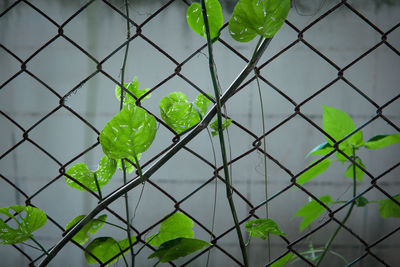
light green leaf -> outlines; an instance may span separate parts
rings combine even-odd
[[[109,260],[122,251],[129,247],[129,240],[125,239],[119,242],[111,237],[100,237],[93,240],[86,248],[87,252],[88,251],[96,257],[103,263],[107,262]],[[98,263],[91,255],[85,252],[85,257],[88,264]],[[109,263],[107,264],[109,265],[119,259],[123,255],[121,254]],[[136,242],[136,237],[132,235],[131,240],[132,243]],[[130,250],[126,250],[123,254],[127,253]]]
[[[47,220],[46,214],[42,210],[29,206],[14,205],[9,207],[1,208],[0,210],[0,214],[4,214],[7,218],[11,218],[17,223],[18,227],[14,228],[8,225],[4,220],[0,218],[0,244],[13,244],[20,243],[27,240],[31,237],[33,232],[39,229],[45,225]],[[18,213],[17,216],[13,214]]]
[[[270,265],[270,267],[282,267],[286,265],[292,258],[296,257],[297,256],[293,253],[288,253],[277,261]]]
[[[184,257],[205,247],[212,245],[205,241],[197,239],[180,237],[168,241],[163,243],[155,252],[151,254],[148,258],[158,258],[160,262],[167,262],[175,260],[181,257]]]
[[[302,174],[297,178],[297,183],[301,185],[311,180],[319,175],[329,168],[331,161],[332,160],[328,158],[326,159],[325,159],[320,162],[313,167],[309,169]],[[309,165],[311,165],[317,161],[319,160],[315,160]]]
[[[362,181],[364,174],[364,173],[359,167],[355,166],[356,170],[356,179],[362,182]],[[345,176],[349,178],[353,178],[353,165],[355,164],[351,164],[347,169],[345,173]],[[360,159],[356,159],[356,163],[358,164],[365,169],[366,168],[364,164],[362,163]]]
[[[205,4],[207,13],[207,17],[209,26],[211,41],[219,36],[219,32],[223,24],[223,18],[222,9],[220,4],[218,0],[205,0]],[[207,36],[203,18],[201,5],[198,3],[192,3],[188,9],[186,15],[187,21],[190,27],[193,31],[201,36],[207,40]]]
[[[66,174],[74,178],[88,188],[95,192],[98,192],[97,186],[95,181],[94,172],[90,170],[85,163],[79,163],[74,165],[67,170]],[[96,175],[100,188],[107,184],[114,174],[115,173],[117,164],[115,160],[104,156],[100,161],[98,167],[96,171]],[[66,184],[74,188],[80,190],[85,191],[85,189],[67,177],[65,177]]]
[[[131,83],[124,83],[124,87],[132,94],[137,98],[139,98],[151,89],[145,88],[147,89],[139,89],[140,84],[136,76],[133,80]],[[129,102],[134,104],[137,101],[128,93],[124,92],[124,105]],[[120,101],[121,97],[121,87],[117,84],[115,90],[115,95],[118,101]],[[151,97],[151,94],[149,94],[143,99],[147,99]]]
[[[270,234],[279,235],[283,235],[287,236],[288,235],[280,231],[278,226],[277,223],[270,219],[254,219],[256,220],[251,220],[247,222],[246,222],[245,226],[246,230],[251,236],[265,240],[268,239],[268,235]]]
[[[258,35],[268,38],[272,37],[277,33],[283,24],[287,16],[290,9],[290,0],[240,0],[236,5],[231,18],[229,21],[229,31],[233,39],[240,42],[248,42],[254,39]]]
[[[325,208],[321,205],[315,200],[312,200],[312,201],[308,203],[296,212],[295,216],[299,217],[303,217],[303,221],[301,223],[300,227],[300,231],[302,231],[315,220],[325,211]],[[326,195],[319,198],[318,199],[327,206],[331,205],[332,200],[330,196]]]
[[[172,215],[162,222],[158,233],[153,235],[146,239],[146,242],[153,246],[159,246],[163,243],[178,237],[193,238],[194,234],[192,230],[193,226],[193,221],[183,213],[177,212]]]
[[[323,105],[323,129],[332,137],[337,141],[342,139],[355,130],[355,125],[351,117],[346,113],[338,109],[330,107]],[[342,142],[339,146],[340,149],[345,150],[349,147],[351,148],[352,146],[357,147],[363,145],[363,135],[361,131],[358,131]],[[327,141],[332,147],[334,143],[330,138],[326,137]]]
[[[90,237],[90,234],[95,234],[104,224],[108,216],[104,214],[95,219],[90,220],[78,233],[74,235],[75,236],[71,239],[73,240],[81,245],[82,245],[88,241]],[[66,225],[65,229],[67,230],[73,227],[74,226],[85,217],[85,215],[81,215],[76,217]]]
[[[145,110],[132,104],[128,103],[121,111],[108,122],[101,132],[99,138],[103,151],[108,157],[115,159],[128,158],[139,154],[147,150],[154,140],[157,129],[156,119]]]
[[[210,126],[212,130],[211,132],[212,136],[214,136],[218,135],[218,119],[216,118],[210,125]],[[231,119],[225,119],[222,124],[222,130],[224,130],[230,126],[232,121]]]
[[[349,157],[351,158],[353,152],[351,147],[344,143],[342,143],[339,145],[339,149],[345,154]],[[349,160],[348,159],[348,158],[343,155],[342,153],[338,152],[336,152],[336,157],[343,163]]]
[[[400,218],[400,206],[389,198],[379,201],[380,205],[379,212],[382,218],[386,218],[393,217]],[[392,197],[399,202],[400,202],[400,194],[396,195]]]
[[[375,136],[370,139],[365,143],[365,147],[369,149],[377,149],[385,147],[396,143],[400,143],[400,134],[394,134],[390,135],[379,135]]]
[[[332,151],[334,148],[327,142],[325,142],[321,144],[312,149],[306,156],[307,157],[311,156],[312,155],[325,155]]]
[[[160,101],[160,111],[162,119],[166,122],[166,124],[172,128],[175,132],[179,134],[190,128],[194,126],[200,122],[200,115],[204,116],[211,101],[202,95],[199,95],[194,103],[189,102],[185,94],[181,92],[174,92],[171,93]],[[195,109],[195,104],[199,111],[199,112]]]
[[[127,173],[131,173],[136,169],[134,165],[125,160],[124,162],[125,168],[127,172]],[[121,170],[123,170],[121,160],[117,160],[117,168]],[[135,160],[133,156],[129,157],[127,159],[134,163],[135,163]],[[141,157],[141,153],[140,152],[137,156],[137,157],[139,161]]]

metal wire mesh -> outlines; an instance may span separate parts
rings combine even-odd
[[[374,51],[383,46],[391,50],[395,58],[400,54],[396,46],[388,41],[388,37],[400,27],[400,23],[394,25],[387,31],[382,30],[347,1],[343,0],[330,8],[303,28],[299,29],[287,19],[286,24],[297,33],[297,39],[284,45],[282,49],[270,57],[259,62],[250,78],[245,81],[235,93],[245,90],[257,77],[264,85],[270,87],[287,101],[294,111],[262,135],[257,134],[233,118],[232,124],[241,129],[243,134],[249,137],[252,148],[233,158],[228,165],[233,166],[242,159],[256,152],[260,152],[291,178],[290,183],[284,188],[271,194],[267,202],[271,202],[295,187],[327,208],[329,218],[295,240],[281,236],[286,248],[274,261],[284,256],[289,252],[296,254],[304,265],[315,266],[295,247],[314,234],[331,224],[342,225],[342,230],[359,241],[362,251],[350,264],[355,264],[369,256],[385,266],[390,265],[374,251],[382,242],[399,232],[400,226],[391,230],[373,242],[366,241],[364,237],[345,224],[342,224],[338,214],[351,204],[352,199],[337,208],[331,208],[324,205],[312,191],[296,182],[296,178],[313,166],[313,164],[295,174],[275,156],[263,150],[262,144],[263,140],[273,134],[294,118],[303,118],[305,123],[324,135],[328,135],[313,119],[301,110],[304,105],[316,98],[337,83],[344,82],[360,97],[375,107],[376,115],[365,121],[357,130],[363,129],[375,121],[382,120],[392,127],[393,131],[400,132],[400,127],[385,115],[385,109],[400,98],[400,94],[394,95],[385,103],[380,105],[347,78],[346,73]],[[96,1],[87,1],[73,14],[61,24],[52,19],[52,14],[48,14],[36,5],[35,1],[17,0],[0,13],[0,19],[22,4],[28,5],[35,12],[58,29],[58,33],[53,36],[34,52],[25,58],[21,58],[13,51],[14,47],[7,47],[0,43],[0,49],[15,59],[21,69],[1,82],[0,90],[24,73],[42,85],[48,92],[56,97],[59,104],[29,127],[24,127],[6,112],[0,110],[0,115],[20,130],[22,138],[15,141],[12,146],[1,152],[0,162],[24,143],[31,143],[39,153],[43,153],[58,166],[59,174],[54,177],[49,177],[48,183],[42,185],[32,194],[27,194],[12,179],[0,173],[1,180],[14,188],[27,205],[35,206],[35,198],[47,190],[52,190],[51,185],[60,179],[64,179],[66,169],[79,158],[100,145],[98,141],[66,161],[61,161],[41,144],[30,138],[30,133],[35,129],[39,128],[59,110],[67,110],[91,129],[95,136],[99,135],[100,130],[73,108],[66,104],[66,100],[95,76],[101,75],[115,84],[121,84],[102,67],[128,45],[140,39],[164,55],[174,66],[164,79],[160,79],[149,92],[154,93],[170,80],[177,77],[188,83],[198,92],[205,94],[201,87],[183,73],[186,65],[204,50],[206,43],[193,47],[193,52],[183,60],[176,59],[154,41],[147,36],[145,26],[168,9],[176,0],[171,0],[152,12],[143,22],[139,23],[126,15],[114,1],[102,0],[115,14],[130,23],[133,34],[105,57],[97,58],[64,32],[64,28]],[[341,67],[309,42],[305,36],[307,32],[339,8],[344,8],[351,12],[380,36],[380,40],[345,66]],[[337,76],[301,102],[296,102],[291,95],[272,83],[261,71],[287,53],[289,49],[300,43],[305,45],[317,56],[336,70]],[[29,67],[29,63],[59,39],[67,41],[96,65],[96,69],[63,94],[40,78]],[[210,235],[213,246],[191,256],[181,265],[191,265],[200,257],[206,254],[209,249],[217,250],[223,255],[230,258],[233,264],[242,265],[241,259],[218,242],[235,230],[233,224],[223,232],[214,232],[183,207],[186,201],[216,180],[224,182],[224,178],[219,173],[223,167],[208,160],[188,146],[183,146],[184,150],[210,167],[210,177],[203,181],[201,185],[190,192],[186,192],[184,197],[177,199],[156,182],[150,179],[148,183],[171,201],[176,211],[183,212],[193,220],[197,226]],[[377,190],[397,204],[400,205],[385,188],[381,185],[386,175],[399,167],[400,161],[378,175],[374,175],[366,170],[370,185],[362,191],[358,193],[357,197],[364,195],[372,190]],[[265,207],[265,201],[261,203],[253,203],[239,187],[233,187],[236,200],[244,203],[247,215],[239,218],[242,226],[248,219],[260,217],[256,213]],[[181,137],[165,124],[159,116],[153,112],[160,126],[175,134],[170,144],[152,158],[142,164],[144,169],[160,159]],[[137,236],[138,243],[145,244],[145,235],[164,220],[147,222],[149,226],[141,231],[131,225],[131,228]],[[250,59],[238,51],[221,37],[218,42],[233,56],[240,59],[245,65]],[[22,256],[27,258],[31,266],[37,264],[43,256],[35,258],[21,250],[19,246],[14,245],[15,249],[21,252]],[[60,237],[65,231],[63,226],[48,214],[48,220],[60,230]],[[123,224],[127,224],[126,219],[108,206],[107,211],[112,214]],[[88,190],[97,199],[98,195]],[[78,243],[73,244],[84,250]],[[334,151],[323,158],[331,156]],[[188,1],[182,1],[188,6]],[[223,31],[227,30],[225,23]],[[169,265],[176,266],[171,261]],[[149,244],[145,245],[154,250]],[[340,151],[336,145],[336,151]]]

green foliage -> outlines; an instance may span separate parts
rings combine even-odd
[[[279,235],[287,235],[279,230],[279,228],[276,222],[275,222],[271,219],[254,219],[256,220],[251,220],[247,222],[246,221],[245,227],[247,232],[253,237],[260,238],[264,240],[268,239],[268,235],[270,234]]]
[[[153,246],[159,246],[163,243],[178,237],[193,238],[194,234],[192,230],[193,226],[193,221],[183,213],[177,212],[172,215],[162,222],[158,233],[153,235],[146,239],[146,242]]]
[[[13,205],[15,206],[6,207],[0,209],[0,214],[4,214],[7,218],[11,218],[17,223],[18,227],[16,228],[11,227],[0,218],[0,244],[13,244],[20,243],[31,238],[33,232],[39,229],[45,225],[47,220],[46,214],[42,210],[29,206]]]
[[[345,172],[345,177],[352,178],[354,178],[354,170],[353,172],[354,167],[352,166],[355,166],[356,173],[356,179],[362,182],[363,176],[364,176],[364,172],[358,167],[353,164],[351,164],[347,169]],[[356,161],[356,163],[360,165],[361,167],[365,169],[365,165],[361,162],[361,160],[357,158]]]
[[[306,171],[297,178],[297,183],[301,185],[309,181],[322,173],[327,169],[328,169],[331,163],[331,159],[328,158],[323,160],[311,168]],[[315,160],[309,165],[311,165],[317,161],[319,160]]]
[[[125,239],[119,242],[117,242],[114,238],[110,237],[100,237],[93,240],[86,248],[87,252],[88,251],[96,257],[103,263],[107,262],[109,260],[129,247],[129,240]],[[88,264],[93,264],[97,262],[89,253],[85,252],[85,257]],[[108,264],[108,265],[114,262],[122,256],[122,253]],[[136,237],[132,235],[131,240],[132,243],[136,242]],[[123,253],[124,254],[128,252],[128,250]]]
[[[233,39],[240,42],[248,42],[254,39],[258,35],[268,38],[272,37],[277,33],[283,24],[287,16],[290,9],[290,0],[240,0],[236,5],[231,18],[229,21],[229,31]]]
[[[287,253],[287,254],[269,266],[272,267],[282,267],[286,265],[292,258],[296,257],[296,255],[292,253]]]
[[[366,142],[364,146],[368,149],[377,149],[385,147],[396,143],[400,143],[400,134],[393,134],[391,135],[378,135],[373,137]]]
[[[136,76],[133,80],[131,83],[124,83],[124,87],[133,95],[137,98],[139,98],[151,89],[145,88],[147,89],[139,89],[140,84]],[[128,93],[124,92],[124,98],[123,102],[125,106],[128,102],[134,104],[136,101],[134,97],[133,97]],[[115,95],[118,101],[120,101],[121,97],[121,87],[117,84],[115,90]],[[144,99],[150,98],[152,94],[148,94]]]
[[[129,173],[131,173],[136,169],[134,165],[125,160],[124,163],[126,172]],[[122,164],[121,160],[117,160],[117,168],[123,171]],[[127,159],[134,163],[135,163],[135,159],[132,155],[131,157],[127,157]],[[137,156],[137,157],[139,161],[141,157],[141,153],[140,152]]]
[[[216,118],[211,124],[210,122],[210,127],[212,130],[211,132],[212,136],[215,136],[219,134],[218,131],[218,119]],[[222,130],[224,130],[230,126],[232,121],[231,119],[225,119],[222,124]]]
[[[104,224],[108,216],[104,214],[95,219],[90,220],[78,233],[74,235],[75,236],[71,239],[73,240],[81,245],[82,245],[88,241],[90,237],[90,234],[95,234]],[[73,227],[74,226],[85,217],[85,215],[81,215],[76,217],[67,224],[65,228],[67,230]]]
[[[369,202],[365,197],[361,196],[356,199],[356,204],[358,207],[362,207],[366,206]]]
[[[85,163],[79,163],[74,165],[67,170],[66,174],[72,177],[91,190],[95,192],[98,192],[93,171],[90,170]],[[107,184],[114,174],[116,170],[117,164],[115,160],[104,156],[100,161],[98,167],[96,171],[96,175],[100,188]],[[65,177],[65,182],[71,187],[80,190],[85,191],[85,189],[67,177]]]
[[[325,142],[317,146],[308,153],[306,157],[308,157],[312,155],[325,155],[331,152],[334,148],[327,142]]]
[[[386,218],[393,217],[400,218],[400,206],[389,198],[379,201],[380,205],[379,212],[382,218]],[[400,194],[396,195],[392,197],[397,201],[400,202]]]
[[[205,4],[206,8],[207,16],[210,32],[210,37],[212,41],[219,36],[219,32],[223,24],[223,18],[222,9],[220,4],[218,0],[205,0]],[[193,31],[201,36],[207,40],[207,36],[204,22],[203,18],[201,5],[198,3],[192,3],[188,9],[186,15],[187,20],[188,24]]]
[[[201,119],[206,113],[209,105],[211,101],[203,95],[199,94],[194,102],[194,103],[189,102],[185,94],[181,92],[174,92],[171,93],[160,101],[160,111],[162,119],[166,122],[166,124],[172,128],[175,132],[179,134],[199,123]]]
[[[300,226],[300,231],[302,231],[315,220],[325,211],[325,208],[315,200],[312,200],[312,201],[308,203],[296,212],[295,216],[299,217],[303,217],[303,219]],[[328,195],[326,195],[319,198],[318,199],[327,206],[329,206],[332,202],[332,198]]]
[[[160,262],[169,262],[188,255],[192,253],[202,249],[207,246],[212,245],[205,241],[197,239],[180,237],[168,241],[163,243],[155,252],[151,254],[148,258],[158,258]]]
[[[157,125],[154,116],[150,115],[146,110],[132,104],[128,103],[121,111],[108,122],[101,132],[99,138],[103,151],[108,157],[115,159],[134,157],[148,149],[154,140],[157,129]]]

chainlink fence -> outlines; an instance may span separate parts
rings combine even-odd
[[[327,209],[327,214],[311,230],[291,235],[271,238],[272,256],[269,260],[266,255],[266,243],[255,241],[255,252],[249,247],[250,266],[267,265],[291,252],[298,256],[297,266],[315,266],[302,252],[310,238],[324,245],[330,230],[342,224],[342,242],[334,248],[342,251],[351,250],[349,265],[364,266],[397,266],[400,262],[393,253],[400,247],[398,240],[400,227],[398,222],[381,224],[368,215],[354,223],[341,224],[344,210],[350,206],[353,196],[347,196],[348,184],[342,188],[338,184],[348,182],[326,181],[309,186],[296,184],[296,179],[308,169],[301,158],[295,159],[289,156],[296,148],[297,142],[303,142],[297,135],[305,128],[319,136],[315,140],[324,140],[320,116],[310,111],[309,104],[325,96],[331,98],[342,92],[337,86],[345,86],[347,92],[365,106],[350,107],[351,111],[368,110],[367,114],[356,117],[358,129],[365,131],[380,128],[392,133],[400,133],[398,110],[400,94],[396,77],[386,82],[391,91],[380,97],[383,92],[369,93],[365,91],[367,74],[352,77],[353,70],[362,67],[378,49],[385,49],[395,66],[399,67],[399,22],[389,25],[377,24],[349,1],[325,1],[317,15],[304,18],[301,26],[292,21],[299,7],[294,5],[282,31],[290,31],[294,38],[280,38],[280,31],[272,42],[276,45],[261,58],[255,69],[232,96],[235,106],[228,104],[225,116],[232,119],[230,135],[232,150],[229,164],[233,173],[234,197],[242,227],[247,220],[265,216],[265,201],[260,197],[254,197],[254,189],[262,196],[263,180],[250,181],[255,172],[263,173],[262,158],[267,156],[268,164],[267,174],[272,173],[268,202],[271,208],[271,216],[279,222],[279,214],[284,214],[284,219],[279,224],[282,230],[297,232],[297,224],[285,224],[297,208],[305,204],[307,197],[317,200],[321,192],[338,190],[347,202]],[[157,54],[156,59],[166,66],[160,74],[157,63],[150,68],[136,66],[140,71],[153,73],[151,92],[155,98],[167,95],[167,88],[172,80],[184,85],[187,94],[207,93],[210,85],[206,60],[206,44],[203,39],[179,40],[179,46],[172,53],[168,41],[173,35],[174,27],[162,25],[164,15],[179,6],[182,18],[189,1],[154,1],[150,10],[134,13],[128,17],[122,1],[97,0],[74,3],[74,12],[56,20],[46,5],[55,4],[44,1],[21,0],[4,2],[0,14],[0,32],[7,27],[12,31],[14,21],[28,13],[49,27],[48,39],[42,41],[41,47],[28,48],[29,53],[20,53],[19,48],[7,45],[8,41],[0,35],[0,48],[2,57],[7,57],[15,68],[8,68],[1,77],[0,89],[2,129],[0,157],[0,184],[3,189],[1,206],[18,202],[41,208],[46,212],[53,236],[43,240],[49,250],[63,235],[65,225],[79,209],[71,207],[85,201],[87,211],[97,203],[97,193],[74,196],[65,192],[64,173],[70,166],[101,150],[97,138],[104,124],[94,117],[101,112],[109,120],[113,115],[109,108],[101,109],[109,103],[104,101],[90,114],[81,107],[90,102],[70,100],[83,92],[98,99],[112,97],[114,86],[120,84],[120,71],[109,67],[110,62],[121,65],[125,47],[130,44],[128,60],[140,65],[136,59]],[[195,223],[195,231],[204,240],[209,240],[213,245],[180,261],[168,263],[173,266],[204,266],[210,249],[214,258],[210,265],[219,267],[223,263],[230,266],[243,265],[233,223],[227,209],[221,163],[213,161],[209,138],[203,131],[203,136],[182,148],[170,166],[168,162],[146,184],[142,199],[131,227],[137,238],[138,247],[145,244],[147,253],[155,250],[144,241],[167,215],[179,211],[190,217]],[[319,49],[316,38],[307,39],[309,32],[319,26],[328,33],[335,30],[335,25],[322,24],[338,11],[350,14],[349,23],[355,20],[361,32],[368,28],[372,39],[361,53],[346,57],[346,40],[332,40],[333,45],[342,44],[344,59]],[[389,198],[400,205],[393,197],[398,192],[399,154],[390,152],[369,158],[373,167],[367,169],[364,185],[358,188],[357,197],[374,194],[381,198]],[[268,74],[270,68],[284,57],[290,57],[300,65],[297,70],[308,67],[308,54],[317,59],[328,70],[324,75],[316,74],[323,82],[299,96],[297,92],[282,88],[274,77]],[[83,18],[101,20],[102,13],[95,10],[93,5],[99,5],[121,23],[121,29],[106,29],[120,32],[125,39],[110,40],[110,47],[106,53],[100,53],[91,46],[96,42],[80,40],[68,26]],[[251,54],[228,38],[226,22],[216,47],[224,56],[216,60],[223,89],[229,85],[227,81],[249,62]],[[160,129],[155,141],[157,148],[150,149],[149,156],[142,159],[142,168],[146,169],[157,161],[182,138],[163,122],[155,104],[150,101],[140,105],[156,117]],[[259,112],[245,100],[247,91],[255,90],[256,77],[260,82],[266,99],[273,95],[285,115],[280,117],[268,116],[276,110],[266,107],[267,132],[260,132]],[[22,104],[14,110],[8,109],[8,91],[19,90],[29,98],[30,83],[41,88],[40,95],[48,97],[43,105],[51,108],[45,112],[25,109]],[[87,62],[89,71],[83,75],[80,69],[82,62],[72,63],[69,74],[60,65],[68,64],[68,59],[53,62],[52,55],[45,54],[58,42],[67,43],[69,49],[78,52],[80,58]],[[28,189],[24,184],[30,177],[18,178],[18,174],[28,162],[19,159],[17,151],[28,144],[31,150],[24,159],[36,166],[26,172],[34,176],[45,168],[55,175],[48,174]],[[22,245],[13,245],[12,250],[1,247],[0,254],[9,253],[24,258],[23,263],[35,267],[45,255]],[[121,226],[126,224],[122,198],[105,210]],[[85,144],[79,143],[80,151],[70,151],[68,146],[78,134],[85,134]],[[44,135],[55,135],[62,131],[71,138],[47,144]],[[33,65],[40,58],[55,70],[45,75]],[[225,217],[216,220],[215,227],[211,223],[214,195],[217,188],[217,213]],[[109,86],[107,95],[90,89],[104,82]],[[257,113],[256,118],[245,119],[235,111],[236,106],[250,114]],[[307,51],[306,56],[297,58],[292,49],[300,46]],[[140,190],[130,191],[130,203],[135,207]],[[287,136],[290,146],[275,144],[279,135]],[[57,75],[70,82],[56,84],[47,76]],[[19,123],[24,112],[30,112],[32,119],[27,123]],[[228,69],[218,68],[219,61],[227,61],[235,67]],[[84,131],[68,126],[70,120],[79,121]],[[164,34],[155,39],[152,33],[161,27],[166,27]],[[72,244],[74,253],[83,253],[85,248],[76,243]],[[18,29],[12,34],[30,37],[36,33],[22,32]],[[179,175],[192,173],[193,179],[174,179]],[[108,194],[122,185],[119,181],[111,184]],[[369,228],[380,228],[380,235],[370,235]],[[58,116],[61,112],[68,113],[68,119],[62,121]],[[29,83],[20,88],[19,79],[29,79]],[[130,38],[126,39],[126,20],[130,26]],[[87,28],[85,33],[88,37],[98,29]],[[298,169],[288,161],[299,161],[302,168]],[[126,69],[125,82],[132,78],[132,73]],[[66,262],[59,262],[56,257],[53,261],[61,266],[71,266]],[[135,10],[136,1],[129,1],[130,11]],[[16,133],[9,143],[6,131]],[[28,105],[34,98],[17,100]],[[264,138],[268,141],[267,152],[263,147]],[[54,147],[58,147],[65,154],[55,153]],[[139,74],[134,73],[142,84],[146,86]],[[53,210],[50,205],[66,205]],[[118,110],[116,101],[112,108],[117,114]],[[339,266],[334,261],[324,266]],[[235,3],[221,3],[231,8]],[[183,47],[189,53],[178,53]],[[362,217],[363,213],[355,213],[354,217]],[[180,174],[179,168],[188,170]],[[144,19],[134,19],[137,14]],[[284,65],[279,71],[287,71]],[[28,32],[31,25],[25,24]]]

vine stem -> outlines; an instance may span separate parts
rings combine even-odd
[[[341,223],[334,232],[329,239],[326,244],[323,252],[318,261],[316,265],[316,267],[320,266],[321,263],[326,254],[337,235],[341,229],[343,224],[345,224],[351,214],[356,202],[353,200],[349,209]],[[356,186],[356,165],[352,163],[353,167],[353,198],[357,195]],[[355,162],[356,158],[356,152],[355,154],[356,149],[353,147],[352,156],[352,158]]]
[[[48,256],[49,256],[49,252],[36,240],[32,235],[30,238],[35,244],[39,246],[42,251]]]
[[[136,177],[107,196],[90,212],[80,221],[66,234],[62,237],[56,245],[50,250],[48,255],[43,259],[39,266],[40,267],[45,267],[72,238],[77,233],[92,219],[109,205],[125,194],[125,193],[142,184],[142,177]],[[216,114],[216,105],[214,105],[197,126],[196,126],[183,138],[179,141],[158,160],[143,173],[143,179],[146,180],[150,177],[176,154],[180,150],[194,138],[204,129],[205,129]],[[250,61],[232,83],[222,96],[221,99],[221,104],[226,103],[252,71],[270,43],[273,38],[264,39],[255,55],[252,57]]]
[[[229,171],[227,163],[227,159],[225,143],[223,130],[222,123],[222,108],[219,89],[214,67],[215,66],[213,54],[212,43],[208,21],[207,13],[205,4],[205,0],[201,0],[202,14],[206,32],[207,40],[207,44],[209,56],[209,68],[214,90],[216,100],[217,120],[219,141],[221,150],[223,165],[225,180],[226,189],[226,193],[228,201],[234,222],[242,254],[244,265],[246,267],[248,266],[248,262],[246,248],[244,240],[242,234],[234,202],[232,197],[233,193],[232,194],[231,184],[229,176]]]
[[[95,182],[99,195],[99,201],[103,200],[102,199],[102,195],[101,188],[99,184],[96,172],[93,172]]]

